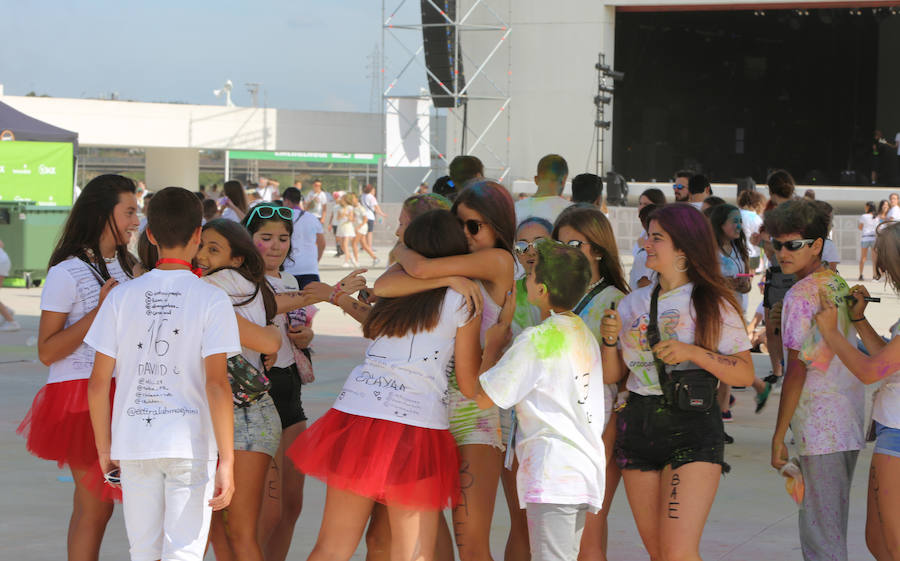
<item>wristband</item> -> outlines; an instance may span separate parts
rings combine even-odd
[[[865,320],[865,316],[864,316],[857,319],[851,318],[850,321],[856,323],[854,322],[859,322]]]
[[[618,338],[615,342],[609,343],[608,343],[605,337],[603,339],[602,337],[602,342],[603,346],[608,347],[616,347],[618,342]]]
[[[336,285],[333,289],[328,301],[333,305],[337,306],[337,300],[343,293],[339,285]]]

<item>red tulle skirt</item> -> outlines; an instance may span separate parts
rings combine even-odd
[[[416,510],[437,510],[456,505],[459,495],[459,462],[456,443],[448,430],[422,428],[389,421],[353,415],[331,409],[326,414],[300,435],[286,453],[300,471],[321,480],[330,486],[371,498],[389,506],[399,506]]]
[[[67,465],[74,470],[86,472],[81,483],[105,501],[121,501],[121,490],[105,483],[99,463],[89,412],[87,394],[88,379],[48,383],[38,392],[29,411],[15,432],[25,437],[27,450],[39,458],[56,461],[60,468]],[[115,380],[111,380],[110,403],[112,403],[115,390]]]

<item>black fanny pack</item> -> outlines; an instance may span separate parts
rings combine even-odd
[[[654,362],[658,371],[659,381],[666,401],[671,405],[683,411],[703,413],[710,410],[715,402],[717,397],[716,393],[718,384],[718,379],[707,371],[699,368],[692,368],[668,372],[660,359],[654,356]],[[647,336],[651,349],[661,341],[658,325],[657,314],[657,304],[660,288],[658,283],[652,294],[647,332]]]

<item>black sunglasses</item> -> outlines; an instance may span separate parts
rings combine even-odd
[[[470,235],[475,236],[478,234],[482,226],[487,225],[487,223],[479,221],[472,219],[468,219],[470,220],[460,221],[463,226],[467,229]]]
[[[771,242],[775,251],[780,251],[783,247],[790,251],[796,251],[807,245],[810,246],[817,240],[813,239],[804,239],[792,240],[785,242],[780,242],[772,238]]]

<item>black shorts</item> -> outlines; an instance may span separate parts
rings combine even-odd
[[[730,469],[724,460],[724,429],[719,407],[716,403],[709,411],[700,413],[683,411],[668,403],[663,396],[645,396],[631,392],[625,407],[619,413],[617,419],[617,434],[614,456],[620,469],[638,469],[642,471],[660,471],[667,465],[675,469],[692,462],[702,461],[722,465],[724,474]]]
[[[269,393],[273,400],[280,417],[283,429],[293,425],[308,420],[302,407],[301,392],[302,384],[295,363],[286,368],[273,367],[266,372],[271,384]]]

